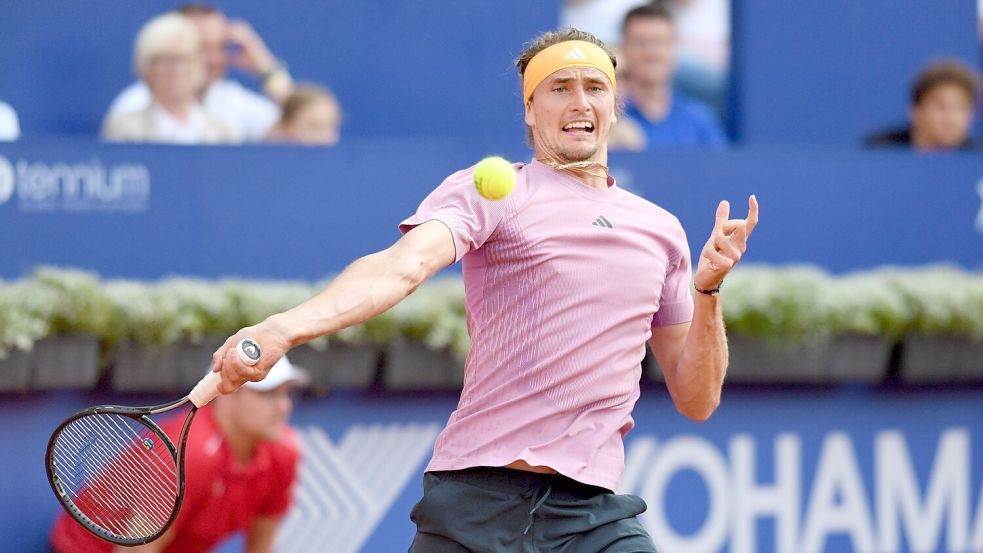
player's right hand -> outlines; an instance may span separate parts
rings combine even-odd
[[[259,381],[265,378],[271,368],[286,352],[290,347],[285,335],[275,322],[268,319],[259,324],[242,329],[228,339],[213,355],[213,364],[212,371],[221,373],[222,382],[218,390],[223,394],[231,393],[248,381]],[[236,350],[237,344],[244,339],[250,339],[259,344],[261,351],[260,360],[254,365],[249,365],[244,362]]]

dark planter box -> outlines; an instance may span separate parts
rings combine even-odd
[[[814,343],[785,345],[733,334],[728,337],[730,359],[727,380],[734,383],[817,384],[854,383],[880,383],[886,376],[893,342],[889,338],[861,335],[838,335]]]
[[[0,391],[25,391],[28,387],[31,368],[33,360],[33,351],[26,351],[14,348],[12,348],[7,351],[6,357],[0,359]]]
[[[31,388],[37,390],[70,389],[91,389],[98,382],[100,374],[100,342],[96,336],[84,334],[64,334],[46,337],[35,344],[31,380]]]
[[[983,341],[974,341],[964,337],[952,335],[907,335],[903,342],[900,366],[900,374],[903,382],[930,384],[960,382],[983,382]]]
[[[119,345],[115,353],[111,380],[113,388],[118,391],[137,392],[167,391],[186,392],[198,382],[206,373],[211,365],[211,356],[224,342],[225,338],[212,337],[197,341],[183,340],[168,346],[138,344],[131,342],[124,342]]]
[[[323,351],[305,344],[289,351],[287,355],[292,363],[308,371],[311,377],[311,388],[314,392],[323,394],[333,389],[344,390],[363,390],[372,386],[376,380],[380,351],[373,345],[352,345],[336,343],[331,343]]]
[[[420,343],[403,339],[396,339],[389,343],[385,351],[385,359],[383,375],[383,383],[387,389],[400,391],[417,390],[440,390],[461,389],[463,382],[463,362],[448,351],[434,351]]]

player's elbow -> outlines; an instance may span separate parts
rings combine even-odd
[[[427,261],[426,257],[397,246],[385,251],[386,255],[385,263],[392,269],[393,274],[407,294],[413,291],[439,269],[434,269]]]
[[[720,402],[719,396],[714,396],[703,401],[697,402],[693,402],[682,404],[676,404],[677,411],[688,418],[696,422],[706,422],[716,410]]]

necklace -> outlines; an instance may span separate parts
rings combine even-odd
[[[582,175],[599,178],[607,179],[609,170],[608,166],[598,162],[589,160],[563,163],[555,160],[546,160],[540,159],[539,161],[552,168],[559,171],[564,171],[576,175]]]

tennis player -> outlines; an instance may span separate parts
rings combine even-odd
[[[640,365],[648,339],[662,369],[672,398],[680,413],[698,421],[706,420],[719,404],[728,357],[719,292],[725,276],[741,257],[759,215],[752,195],[747,219],[729,219],[729,203],[720,202],[710,236],[699,255],[694,279],[686,238],[678,220],[667,211],[618,187],[607,171],[607,135],[617,116],[615,58],[600,41],[588,33],[572,29],[538,36],[517,58],[533,160],[517,166],[517,186],[508,198],[493,203],[478,196],[472,182],[473,167],[449,176],[399,228],[406,234],[390,248],[356,260],[320,294],[297,307],[240,331],[215,353],[215,369],[222,372],[223,392],[264,376],[266,368],[293,346],[360,322],[389,309],[441,268],[462,259],[471,343],[460,402],[438,439],[424,478],[424,496],[411,512],[418,529],[411,552],[653,552],[656,548],[636,517],[647,508],[639,497],[615,494],[624,466],[623,437],[635,426],[630,412],[639,396]],[[243,364],[232,348],[246,336],[260,342],[264,357],[253,367]]]
[[[63,512],[57,519],[49,537],[55,553],[159,553],[206,553],[222,540],[241,530],[245,535],[245,550],[251,553],[271,553],[280,520],[289,508],[299,457],[299,450],[287,422],[292,409],[291,391],[307,383],[307,374],[282,357],[273,366],[264,381],[248,383],[235,394],[218,398],[210,405],[201,409],[190,432],[187,443],[185,494],[180,512],[171,527],[157,540],[140,547],[117,547],[96,537]],[[160,425],[168,435],[179,435],[183,417],[173,417]]]

